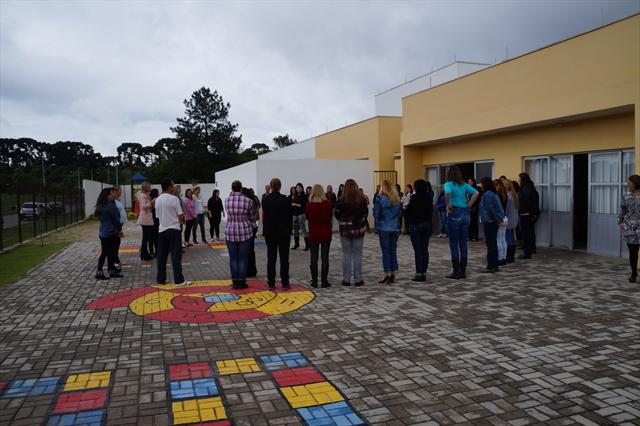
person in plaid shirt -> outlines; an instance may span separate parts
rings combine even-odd
[[[233,286],[234,289],[240,289],[247,288],[246,281],[249,254],[253,236],[253,229],[251,224],[253,208],[253,201],[242,194],[242,183],[235,180],[232,184],[232,192],[225,202],[227,214],[227,220],[225,228],[225,238],[228,249]]]

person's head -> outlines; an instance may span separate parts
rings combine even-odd
[[[302,183],[297,183],[295,187],[295,192],[298,194],[302,194],[304,191],[304,185],[303,187]]]
[[[507,192],[505,187],[503,181],[499,179],[495,179],[493,182],[495,190],[497,193],[505,197],[507,196]]]
[[[344,184],[340,184],[339,187],[339,191],[343,191],[345,187],[345,186]]]
[[[477,188],[477,182],[475,178],[472,177],[468,179],[467,183],[471,186],[475,188],[476,186]]]
[[[121,187],[118,185],[116,185],[112,187],[113,197],[115,199],[120,198],[122,191]]]
[[[519,193],[521,188],[519,183],[517,182],[519,181],[511,181],[512,183],[513,188],[516,193]]]
[[[310,193],[309,200],[311,202],[318,203],[323,201],[327,199],[323,188],[320,184],[315,184],[312,188]]]
[[[279,178],[272,178],[268,187],[269,187],[270,191],[268,189],[267,192],[271,192],[278,193],[280,192],[282,183],[281,182]]]
[[[381,185],[380,195],[388,197],[391,204],[398,204],[399,200],[397,188],[394,189],[394,187],[389,180],[384,180]],[[397,184],[396,187],[400,187]]]
[[[114,198],[115,193],[112,187],[103,188],[98,197],[96,202],[94,215],[99,218],[103,209],[106,204],[113,201],[115,197]]]
[[[519,177],[520,187],[533,187],[534,185],[528,173],[524,172],[523,172],[519,174]]]
[[[380,190],[380,186],[379,184],[377,185],[376,186],[375,194],[379,194]]]
[[[294,187],[293,185],[290,189],[290,195],[293,196],[295,195],[296,191],[295,185]]]
[[[191,199],[193,197],[193,193],[192,188],[191,190],[190,188],[185,191],[185,197]]]
[[[159,190],[155,188],[152,188],[149,193],[149,196],[153,199],[158,197],[159,195]]]
[[[271,186],[269,185],[265,185],[264,190],[265,193],[269,193],[270,191]]]
[[[632,192],[640,190],[640,176],[634,174],[629,177],[627,181],[627,187],[630,193],[631,192]]]
[[[506,176],[502,175],[498,178],[500,179],[498,180],[505,181],[507,180]]]
[[[507,194],[511,194],[512,196],[512,201],[514,202],[516,209],[519,208],[519,202],[516,189],[515,190],[515,185],[516,183],[508,179],[503,180],[503,185]]]
[[[232,182],[231,188],[232,192],[241,192],[242,188],[243,187],[241,182],[237,180],[236,180]]]
[[[171,179],[168,177],[166,177],[161,180],[161,187],[163,192],[171,192],[172,186],[173,188],[173,183]]]
[[[193,194],[197,197],[199,198],[200,197],[201,189],[199,186],[196,186],[193,191]]]
[[[181,187],[181,185],[174,185],[173,187],[173,191],[174,195],[179,196],[180,196],[182,192]]]
[[[405,193],[413,193],[413,188],[411,184],[407,184],[405,187]]]
[[[220,198],[219,197],[219,193],[221,192],[217,189],[215,189],[212,194],[214,199]]]
[[[418,194],[422,194],[427,192],[431,190],[431,185],[425,180],[423,179],[419,179],[414,182],[415,193]]]
[[[450,181],[456,184],[463,184],[464,180],[460,168],[456,165],[452,165],[447,168],[446,177],[446,181]]]
[[[493,181],[490,177],[486,177],[481,178],[481,182],[483,190],[485,191],[489,191],[496,192],[496,190]]]
[[[326,193],[330,193],[329,194],[333,192],[333,188],[332,185],[327,185]]]
[[[342,199],[345,203],[350,204],[357,204],[363,201],[363,197],[355,180],[349,179],[344,183],[344,188],[342,194]]]
[[[311,195],[310,194],[312,190],[312,187],[311,186],[307,186],[305,191],[307,195]]]
[[[140,187],[141,192],[146,193],[144,194],[149,194],[151,190],[151,186],[150,182],[146,181],[144,181],[141,185],[141,189]]]
[[[401,194],[402,192],[401,186],[399,184],[395,184],[394,186],[397,193],[397,194]],[[384,186],[384,181],[382,186],[383,188]]]

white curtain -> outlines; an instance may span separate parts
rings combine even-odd
[[[616,214],[618,209],[620,174],[621,169],[619,161],[619,152],[611,152],[613,153],[592,154],[590,167],[591,173],[591,183],[600,184],[591,187],[591,212],[597,214]]]
[[[553,211],[560,212],[571,212],[571,184],[572,180],[571,171],[571,157],[567,156],[562,157],[555,157],[551,159],[551,182],[553,186]]]

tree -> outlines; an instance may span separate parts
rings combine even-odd
[[[290,138],[288,134],[284,134],[286,135],[277,136],[273,138],[273,141],[276,147],[276,149],[280,149],[297,143],[298,141],[294,139]]]
[[[251,145],[250,149],[251,149],[258,155],[262,155],[267,153],[271,151],[270,150],[269,146],[263,143],[256,143],[252,145]]]

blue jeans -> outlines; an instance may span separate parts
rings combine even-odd
[[[166,284],[166,265],[169,252],[171,255],[171,259],[173,271],[174,283],[181,283],[185,281],[182,272],[181,259],[182,261],[182,248],[181,231],[176,229],[168,229],[159,233],[157,253],[157,282],[161,284]]]
[[[203,212],[202,214],[198,214],[192,230],[194,244],[197,240],[196,235],[198,226],[200,227],[201,233],[202,242],[206,242],[205,233],[205,215]]]
[[[250,249],[253,239],[251,238],[247,240],[238,242],[226,240],[229,256],[230,268],[232,280],[246,280]]]
[[[382,254],[383,266],[384,272],[395,272],[398,270],[397,251],[397,243],[399,235],[399,232],[395,231],[379,231],[379,237]]]
[[[429,253],[428,248],[429,242],[432,232],[432,224],[428,222],[410,225],[410,236],[415,255],[415,264],[416,274],[425,274],[427,270],[429,261]]]
[[[485,238],[487,247],[487,269],[498,269],[498,249],[497,240],[498,228],[498,224],[494,222],[483,222]]]
[[[447,214],[446,210],[444,211],[439,211],[440,227],[440,234],[448,235],[447,234]]]
[[[453,262],[459,262],[462,258],[466,259],[468,254],[467,247],[467,242],[469,234],[470,216],[468,209],[457,207],[453,207],[453,210],[447,216],[447,225],[451,258]]]
[[[364,237],[352,238],[341,236],[342,258],[343,277],[342,282],[351,282],[352,274],[353,276],[354,282],[363,282],[362,265],[362,254]]]

